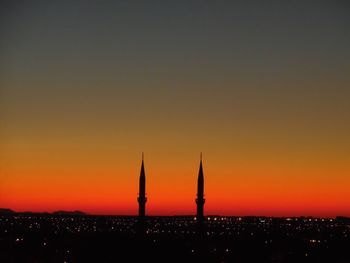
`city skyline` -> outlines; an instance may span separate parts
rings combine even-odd
[[[156,1],[151,3],[127,1],[29,1],[0,1],[0,156],[0,206],[18,211],[50,212],[58,210],[79,210],[92,214],[138,215],[139,153],[147,153],[147,191],[150,195],[146,205],[148,215],[196,215],[195,197],[198,153],[203,151],[205,159],[205,214],[232,215],[334,217],[338,215],[350,216],[350,103],[350,5],[345,1],[247,1]]]

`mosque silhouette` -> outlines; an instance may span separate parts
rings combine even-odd
[[[200,223],[204,222],[204,206],[205,202],[204,193],[204,178],[202,162],[202,152],[200,155],[200,163],[198,176],[197,189],[197,197],[195,200],[197,207],[196,219],[198,223]],[[144,219],[146,215],[146,204],[147,200],[146,193],[146,178],[144,164],[144,155],[142,152],[142,159],[140,176],[139,181],[139,192],[137,200],[139,204],[139,210],[138,215],[140,220]]]

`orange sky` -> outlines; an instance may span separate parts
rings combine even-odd
[[[140,155],[121,145],[115,149],[110,145],[97,144],[94,148],[83,144],[66,145],[55,142],[51,143],[27,145],[7,145],[2,155],[1,172],[2,176],[1,193],[2,207],[8,207],[20,211],[28,210],[37,211],[73,210],[77,209],[96,214],[137,214],[137,204],[138,178],[140,170]],[[258,215],[291,216],[305,215],[324,216],[349,215],[350,208],[349,177],[350,168],[346,165],[344,160],[322,156],[310,158],[305,162],[305,156],[275,152],[257,158],[251,153],[240,153],[237,149],[220,154],[216,149],[204,154],[205,193],[206,201],[205,210],[206,214],[235,215]],[[172,145],[170,149],[162,151],[149,150],[146,154],[145,164],[147,181],[147,213],[153,215],[193,214],[195,210],[196,183],[199,165],[199,154],[192,151],[186,151],[184,145],[177,146]]]

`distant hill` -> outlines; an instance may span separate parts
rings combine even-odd
[[[76,210],[74,211],[67,211],[59,210],[61,211],[56,211],[51,214],[56,215],[85,215],[87,214],[81,211]]]
[[[15,212],[13,210],[5,208],[0,208],[0,215],[14,214]]]
[[[73,211],[66,211],[62,210],[53,212],[52,213],[44,212],[35,212],[29,211],[21,212],[17,212],[7,208],[0,208],[0,215],[13,215],[17,214],[24,215],[33,215],[37,214],[44,215],[51,215],[49,214],[56,215],[86,215],[86,213],[77,210]]]

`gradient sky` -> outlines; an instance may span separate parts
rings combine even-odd
[[[145,151],[145,164],[147,180],[148,214],[154,215],[191,214],[195,212],[195,194],[200,152],[203,152],[206,204],[206,214],[291,216],[306,215],[321,216],[350,215],[350,3],[344,1],[186,1],[0,1],[0,206],[22,211],[80,210],[101,214],[136,214],[141,152]]]

